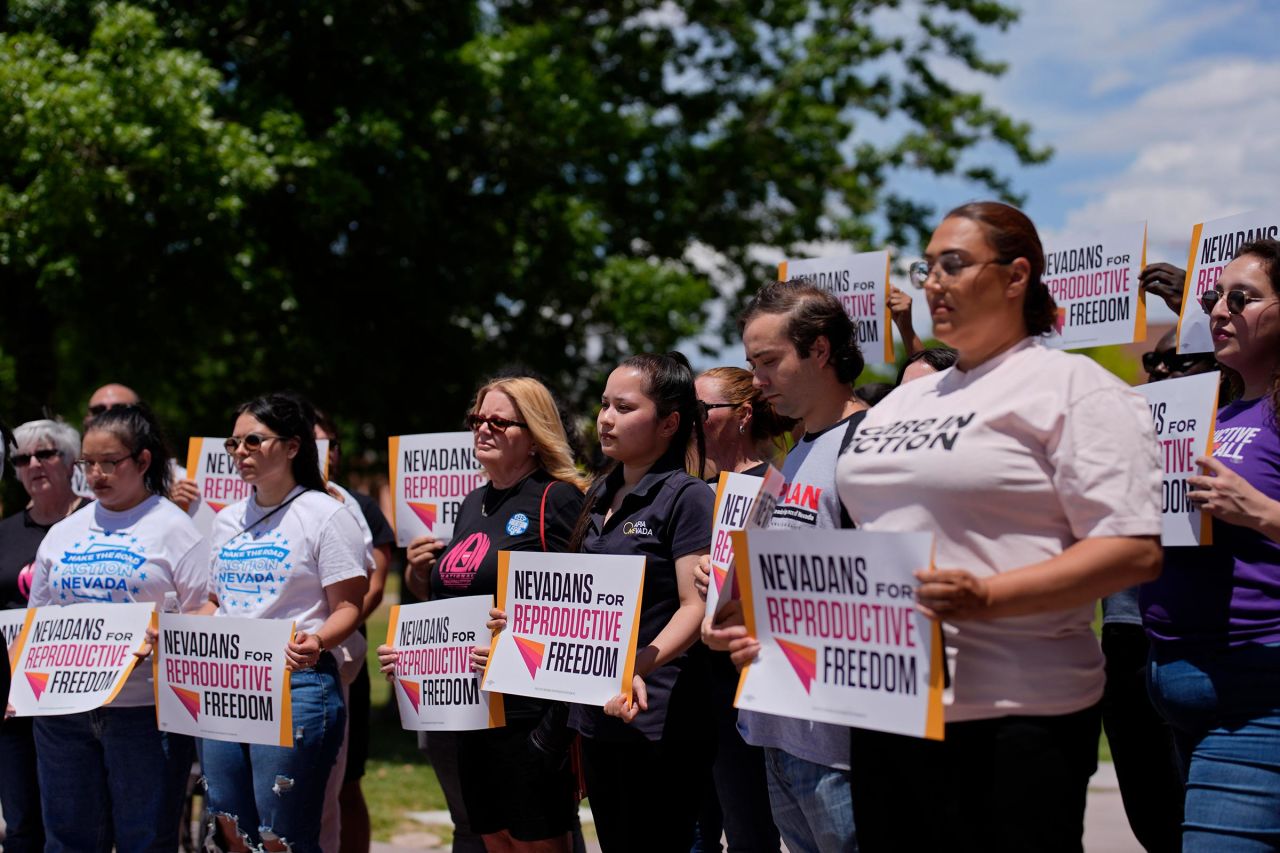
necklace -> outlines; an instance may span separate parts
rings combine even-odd
[[[481,507],[482,517],[488,517],[502,505],[510,494],[517,490],[534,472],[530,471],[509,487],[501,490],[495,488],[491,482],[485,484],[486,493],[482,496]],[[500,494],[492,507],[487,506],[489,495],[496,491]]]

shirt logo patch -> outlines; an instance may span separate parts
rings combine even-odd
[[[440,564],[440,576],[444,585],[451,588],[465,588],[470,585],[490,547],[489,537],[484,532],[477,532],[470,535],[455,547],[449,549]]]
[[[622,531],[623,535],[648,536],[653,536],[654,532],[648,526],[646,520],[640,520],[635,522],[627,521],[622,526]]]
[[[146,559],[136,538],[126,534],[105,533],[102,539],[91,533],[85,541],[76,542],[51,569],[50,586],[59,593],[59,602],[91,601],[100,602],[127,601],[140,592],[137,582],[147,578],[143,569]]]
[[[505,529],[507,534],[511,536],[516,536],[526,531],[529,526],[529,518],[523,513],[516,513],[507,521]]]

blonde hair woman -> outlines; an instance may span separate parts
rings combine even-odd
[[[584,478],[574,466],[566,431],[551,392],[535,378],[514,377],[493,380],[480,387],[466,421],[474,436],[475,453],[489,480],[468,495],[460,508],[452,540],[447,545],[431,537],[420,537],[409,544],[406,580],[419,596],[434,599],[496,594],[499,550],[565,551],[583,503]],[[509,695],[505,699],[506,727],[499,729],[459,733],[431,732],[427,749],[445,792],[456,828],[483,836],[487,850],[568,851],[576,824],[575,780],[567,765],[566,708],[563,704]],[[394,648],[384,645],[377,650],[383,671],[392,676],[397,658]],[[479,663],[489,650],[484,646],[472,658]]]

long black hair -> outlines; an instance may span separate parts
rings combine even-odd
[[[706,457],[705,436],[703,430],[704,409],[697,397],[694,373],[687,358],[677,350],[663,354],[640,354],[627,358],[617,367],[635,369],[644,376],[644,395],[654,402],[658,420],[664,419],[674,413],[679,415],[678,425],[666,450],[654,464],[654,468],[680,467],[701,478],[705,470]],[[603,496],[609,474],[617,467],[615,463],[606,468],[588,490],[586,500],[570,540],[570,551],[580,550],[595,503]]]
[[[14,452],[16,452],[16,443],[12,432],[4,422],[0,420],[0,476],[3,476],[7,462]]]
[[[150,459],[143,476],[145,486],[151,494],[168,496],[172,483],[172,474],[169,462],[171,454],[158,420],[146,404],[115,405],[92,418],[85,427],[86,437],[91,431],[99,430],[111,433],[128,449],[135,461],[144,450],[150,452]]]
[[[283,439],[297,439],[299,443],[298,451],[291,461],[291,473],[297,483],[307,489],[326,491],[326,485],[320,471],[318,452],[314,433],[316,422],[315,408],[303,396],[292,392],[275,392],[258,397],[243,404],[236,411],[237,416],[246,414],[256,419]]]

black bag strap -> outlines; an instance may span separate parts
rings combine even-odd
[[[863,409],[853,414],[849,417],[837,456],[837,459],[842,456],[854,439],[857,429],[866,416],[868,409]],[[851,529],[856,527],[841,500],[840,509],[840,528],[845,529]]]

